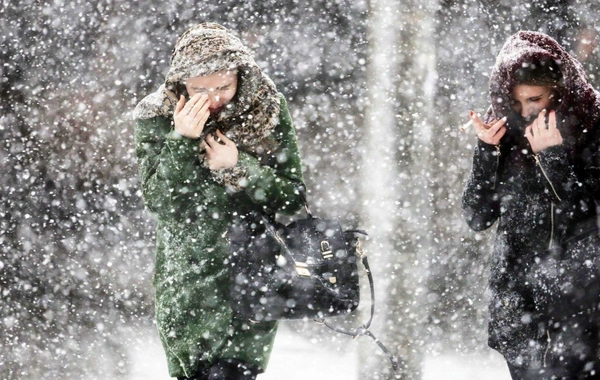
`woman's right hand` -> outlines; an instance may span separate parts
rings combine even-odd
[[[207,95],[198,93],[193,96],[187,103],[183,94],[176,105],[174,112],[174,127],[176,132],[185,137],[196,139],[201,136],[204,126],[210,115],[209,107],[210,103],[209,99]]]
[[[493,145],[499,145],[502,137],[503,137],[507,130],[505,125],[507,118],[505,117],[494,122],[489,124],[485,124],[474,111],[470,111],[470,117],[473,122],[474,128],[478,138],[482,141],[488,144]]]

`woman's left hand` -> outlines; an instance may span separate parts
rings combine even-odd
[[[210,133],[202,144],[201,148],[206,150],[204,159],[210,170],[216,170],[234,167],[237,163],[238,159],[238,151],[235,143],[228,138],[218,130],[216,131],[217,139]]]
[[[534,153],[538,153],[546,148],[562,144],[563,140],[562,136],[556,125],[556,113],[552,109],[548,116],[548,125],[545,121],[547,110],[542,110],[532,124],[526,127],[525,131],[525,135],[529,142],[532,150]]]

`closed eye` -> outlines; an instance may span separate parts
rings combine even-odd
[[[231,84],[224,86],[213,89],[214,88],[209,89],[203,88],[191,88],[197,93],[206,93],[216,91],[224,91],[228,90],[231,86]]]

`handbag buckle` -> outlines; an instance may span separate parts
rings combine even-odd
[[[331,249],[331,247],[328,241],[321,241],[320,246],[323,258],[325,259],[329,259],[333,257],[333,253]]]
[[[356,244],[355,242],[356,251],[359,255],[359,256],[362,260],[365,256],[360,239],[358,238],[356,238]]]
[[[295,264],[296,271],[299,276],[311,277],[309,276],[311,276],[307,263],[297,262]]]

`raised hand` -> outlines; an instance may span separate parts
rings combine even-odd
[[[491,145],[499,145],[501,139],[507,131],[505,124],[507,119],[504,117],[489,124],[485,124],[474,111],[470,111],[470,117],[473,122],[474,129],[479,139],[484,142]]]
[[[529,142],[533,152],[537,153],[549,147],[562,144],[563,140],[562,136],[556,125],[556,114],[554,110],[550,111],[548,115],[548,123],[545,122],[547,112],[546,110],[542,110],[532,124],[526,127],[525,131],[525,135]]]
[[[204,159],[209,169],[214,170],[230,168],[237,164],[238,156],[238,151],[235,143],[228,138],[218,130],[216,131],[217,139],[210,133],[202,144],[201,148],[205,150],[205,154]]]
[[[175,108],[173,118],[175,131],[181,135],[189,138],[196,139],[201,136],[204,126],[210,114],[209,108],[210,102],[207,95],[198,93],[193,96],[187,103],[183,94],[180,98]]]

